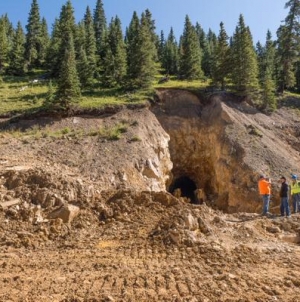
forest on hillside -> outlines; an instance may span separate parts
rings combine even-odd
[[[178,42],[171,27],[168,34],[162,31],[158,35],[153,16],[147,8],[140,16],[134,11],[129,25],[123,34],[121,21],[117,16],[107,22],[102,0],[96,0],[95,8],[87,7],[82,20],[76,24],[71,0],[67,0],[53,24],[50,32],[45,18],[40,17],[38,0],[32,0],[31,8],[28,15],[28,21],[24,29],[19,21],[15,29],[7,14],[0,16],[0,75],[5,81],[5,76],[21,77],[35,70],[44,70],[43,78],[49,80],[49,92],[44,103],[49,106],[58,105],[62,108],[66,108],[80,96],[82,91],[96,86],[101,88],[114,87],[125,90],[131,90],[151,87],[156,74],[160,73],[165,79],[174,78],[178,80],[194,80],[207,81],[212,86],[222,90],[229,90],[237,94],[254,97],[261,108],[273,111],[277,107],[276,94],[287,89],[296,92],[300,91],[300,21],[300,0],[289,0],[286,4],[288,12],[283,24],[277,29],[277,37],[273,38],[270,32],[266,32],[266,40],[264,44],[258,43],[254,45],[250,29],[245,23],[243,15],[239,16],[236,28],[232,36],[227,35],[225,26],[221,21],[219,32],[215,33],[210,30],[206,33],[199,23],[192,24],[188,15],[185,17],[183,30]]]

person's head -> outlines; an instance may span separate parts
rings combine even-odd
[[[291,179],[292,177],[292,181],[294,184],[297,180],[297,175],[293,174],[292,173]]]
[[[259,178],[259,180],[265,179],[265,175],[260,175]]]
[[[282,183],[286,182],[286,178],[283,176],[281,176],[280,180]]]

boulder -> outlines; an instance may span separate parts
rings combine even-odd
[[[65,223],[71,223],[74,218],[79,215],[80,209],[80,208],[74,205],[68,204],[67,205],[63,205],[63,206],[51,212],[48,216],[49,219],[55,219],[60,218]]]

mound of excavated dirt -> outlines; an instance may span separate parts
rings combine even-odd
[[[62,119],[46,118],[3,122],[0,145],[0,301],[231,301],[298,301],[300,292],[300,274],[298,268],[300,261],[300,214],[293,214],[291,218],[278,217],[278,198],[274,197],[271,206],[272,216],[260,217],[261,201],[257,193],[257,175],[264,172],[275,179],[282,174],[296,173],[295,164],[299,166],[299,119],[295,111],[284,107],[267,117],[244,102],[239,102],[230,95],[214,95],[205,100],[185,91],[162,90],[150,110],[146,108],[131,110],[126,109],[107,115],[70,117]],[[279,186],[274,181],[273,190],[276,194]]]

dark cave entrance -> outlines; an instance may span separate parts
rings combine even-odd
[[[186,176],[181,176],[183,177],[176,178],[171,185],[169,189],[169,192],[174,195],[176,189],[180,189],[181,193],[181,197],[185,197],[190,199],[191,203],[196,204],[198,203],[197,199],[194,192],[197,188],[195,182],[188,177]]]

